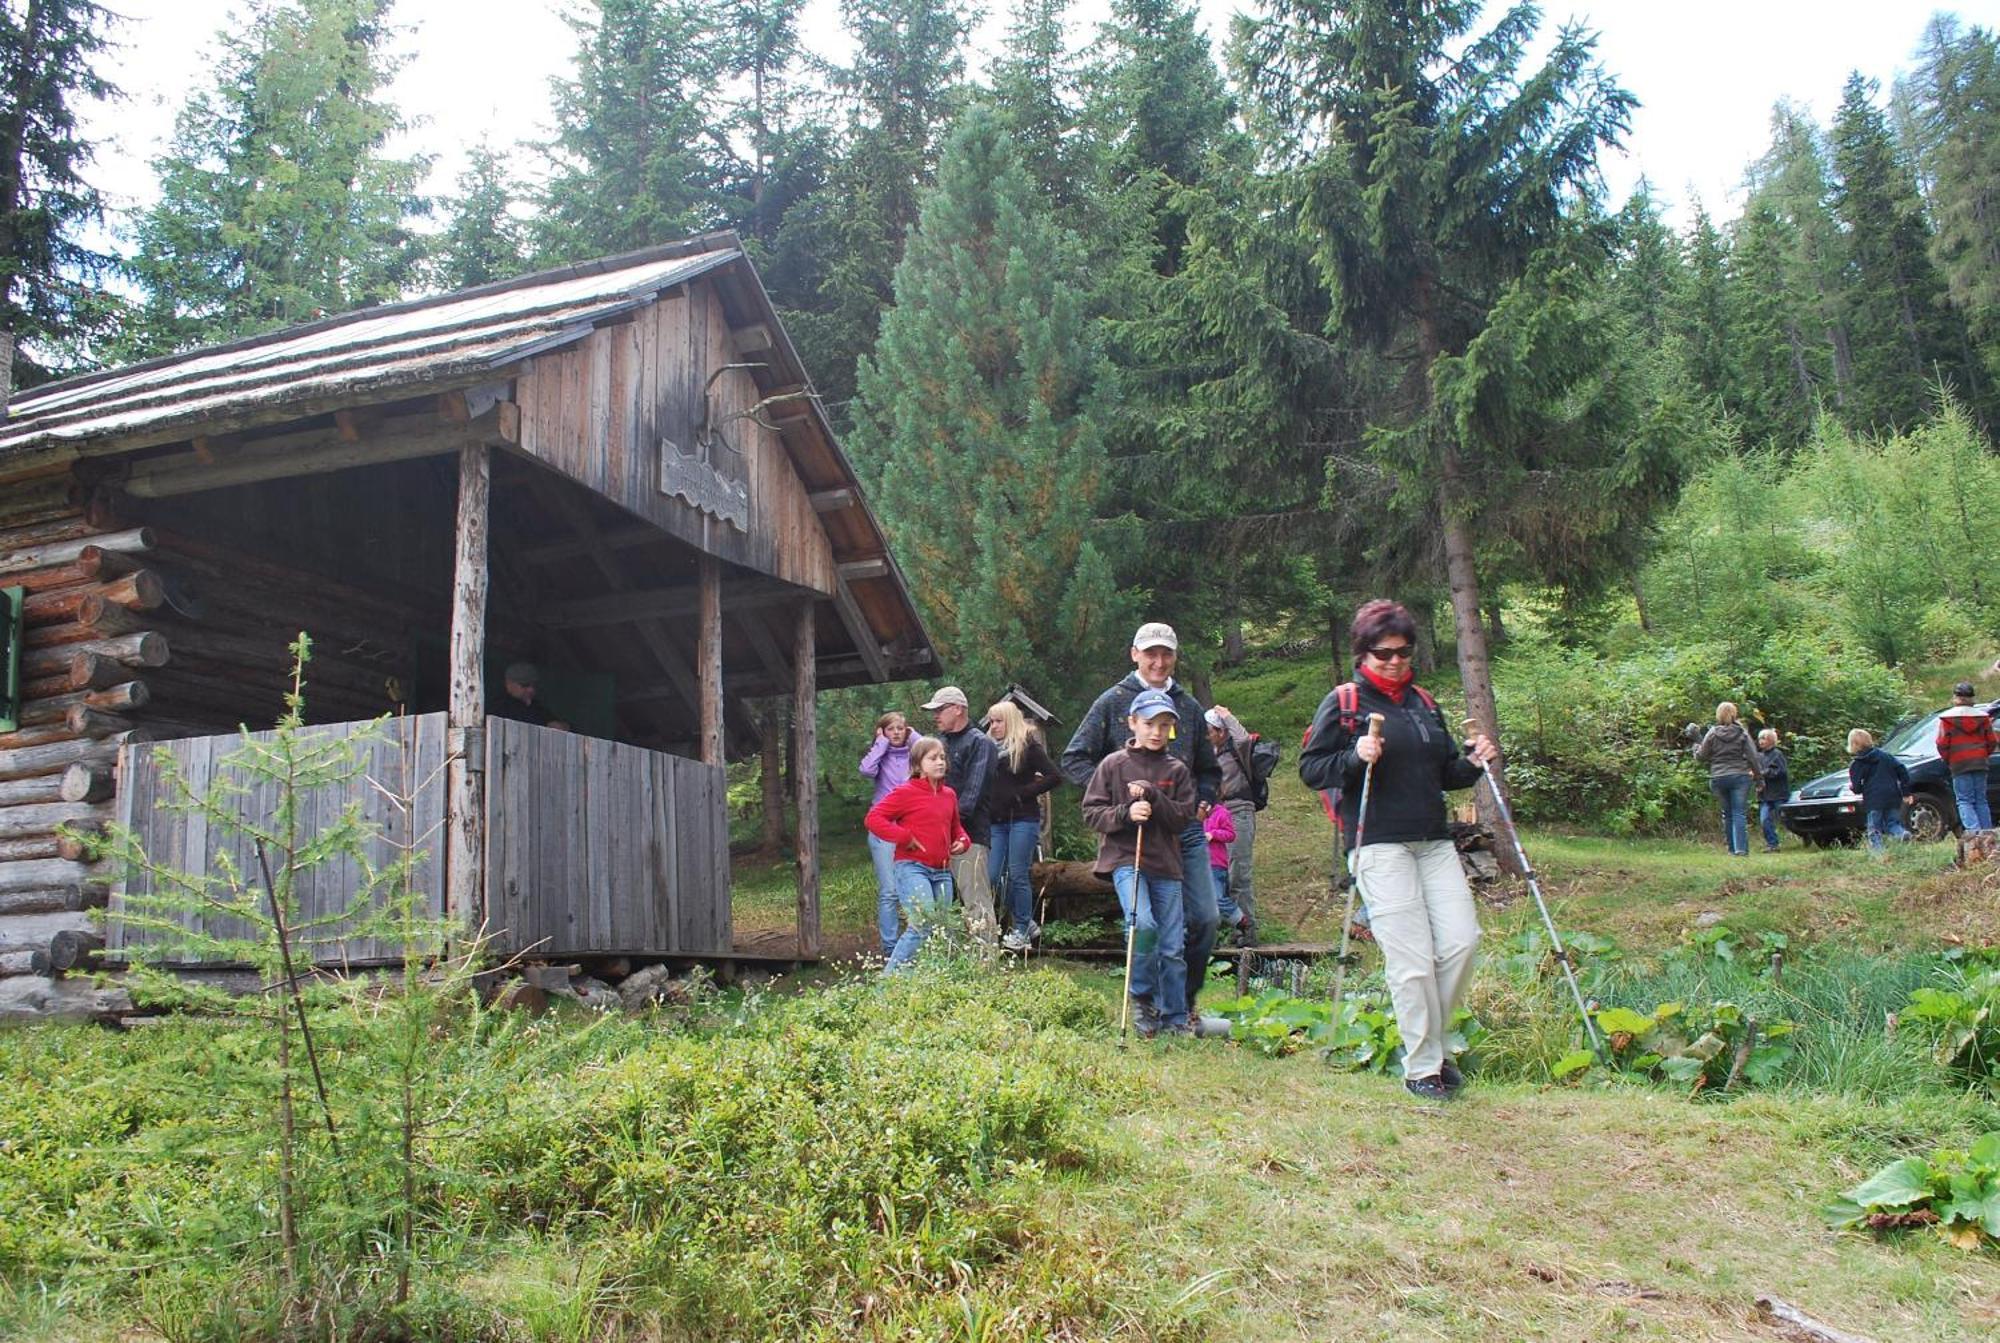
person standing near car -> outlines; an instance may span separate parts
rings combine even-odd
[[[1987,785],[1991,757],[2000,751],[1991,714],[1974,704],[1975,688],[1971,682],[1959,682],[1955,688],[1953,705],[1939,715],[1935,747],[1949,771],[1961,827],[1968,837],[1982,835],[1993,828]]]
[[[1715,722],[1694,749],[1694,759],[1709,766],[1710,786],[1720,803],[1726,843],[1732,856],[1748,856],[1747,803],[1753,782],[1762,775],[1755,743],[1748,730],[1740,724],[1738,706],[1726,701],[1716,705]]]
[[[1847,746],[1850,753],[1849,787],[1859,798],[1865,818],[1867,840],[1871,849],[1879,853],[1884,850],[1884,835],[1906,841],[1912,836],[1902,822],[1901,809],[1913,801],[1908,770],[1895,756],[1877,746],[1870,731],[1857,728],[1848,733]]]
[[[1781,807],[1791,794],[1787,758],[1779,747],[1777,731],[1767,728],[1758,733],[1759,767],[1761,780],[1760,803],[1760,823],[1767,853],[1776,853],[1779,847],[1778,819]]]

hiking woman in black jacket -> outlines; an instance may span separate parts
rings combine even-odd
[[[1322,702],[1300,759],[1300,776],[1310,789],[1341,789],[1343,824],[1354,837],[1353,873],[1368,904],[1404,1049],[1406,1089],[1423,1100],[1443,1100],[1456,1092],[1463,1080],[1444,1050],[1452,1016],[1468,987],[1479,931],[1474,903],[1448,828],[1444,790],[1471,786],[1498,751],[1483,734],[1462,750],[1432,698],[1414,683],[1411,664],[1417,627],[1401,604],[1377,599],[1358,609],[1350,632],[1356,664],[1352,693],[1337,689]],[[1380,739],[1367,735],[1368,715],[1381,714],[1385,724]],[[1373,763],[1365,815],[1359,815],[1365,774]]]

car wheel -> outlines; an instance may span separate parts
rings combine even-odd
[[[1905,821],[1914,839],[1927,842],[1944,838],[1952,832],[1952,813],[1940,799],[1929,794],[1919,794],[1906,810]]]

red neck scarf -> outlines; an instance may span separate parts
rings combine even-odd
[[[1400,664],[1402,674],[1397,677],[1381,674],[1365,661],[1357,664],[1357,670],[1373,685],[1400,706],[1405,691],[1413,680],[1412,668],[1408,662]]]

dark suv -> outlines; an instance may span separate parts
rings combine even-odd
[[[1905,810],[1904,821],[1917,839],[1930,840],[1944,837],[1959,828],[1949,774],[1935,749],[1939,710],[1923,716],[1893,731],[1881,745],[1909,770],[1912,802]],[[1848,773],[1844,768],[1816,779],[1793,793],[1780,809],[1782,824],[1808,844],[1821,847],[1854,842],[1863,836],[1866,820],[1856,795],[1848,789]],[[2000,755],[1990,761],[1987,796],[2000,815]],[[2000,707],[2000,700],[1983,706],[1990,716]]]

